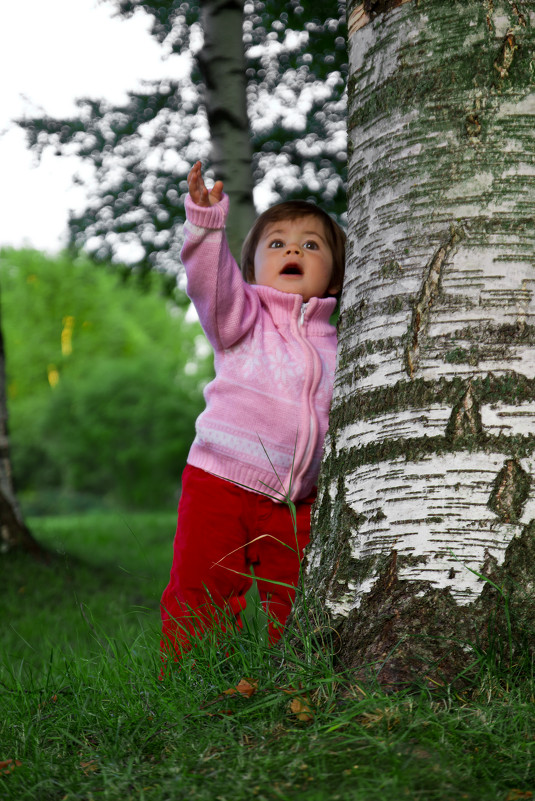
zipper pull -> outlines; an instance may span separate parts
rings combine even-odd
[[[303,325],[304,321],[305,314],[308,306],[308,302],[304,302],[301,307],[299,325],[300,328]]]

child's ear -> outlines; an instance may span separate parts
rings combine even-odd
[[[339,283],[337,283],[329,286],[327,293],[329,295],[337,295],[340,291],[342,287]]]

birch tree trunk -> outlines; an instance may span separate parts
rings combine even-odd
[[[17,547],[36,553],[41,553],[41,549],[24,523],[15,495],[13,487],[8,437],[5,359],[3,336],[0,327],[0,556]]]
[[[331,418],[304,584],[323,602],[336,632],[342,664],[362,674],[370,664],[381,682],[399,684],[417,676],[448,683],[469,667],[476,649],[502,648],[508,660],[519,643],[534,650],[535,592],[535,136],[535,2],[531,0],[370,0],[349,7],[350,87],[349,256],[339,331],[339,353]]]
[[[212,163],[216,178],[224,181],[225,189],[231,200],[227,231],[230,249],[238,261],[242,244],[255,219],[255,213],[253,201],[252,150],[246,103],[246,67],[243,42],[243,0],[200,0],[202,26],[204,33],[204,45],[197,57],[205,85],[205,102],[210,131],[212,150]]]

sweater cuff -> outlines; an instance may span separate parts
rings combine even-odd
[[[207,207],[196,205],[188,193],[185,200],[186,219],[190,222],[199,227],[211,229],[224,229],[229,207],[229,198],[225,193],[219,202],[212,206]]]

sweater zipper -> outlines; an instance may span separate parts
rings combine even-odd
[[[299,465],[295,465],[294,478],[303,472],[302,467],[311,461],[309,457],[317,427],[317,421],[314,419],[315,415],[314,404],[310,400],[310,387],[307,397],[309,402],[308,409],[309,425],[308,432],[306,436],[306,444],[300,458]],[[314,385],[315,371],[315,358],[316,354],[315,349],[308,341],[302,329],[304,324],[304,320],[308,304],[306,301],[301,307],[298,328],[302,341],[302,345],[311,362],[312,368],[312,373],[310,386]]]

